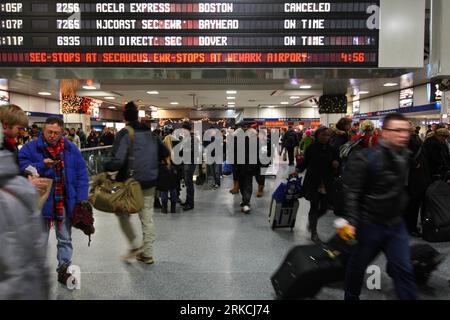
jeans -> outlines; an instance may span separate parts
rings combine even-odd
[[[212,176],[214,180],[214,184],[220,186],[220,178],[222,165],[221,164],[213,163],[215,164],[208,165],[208,173]]]
[[[418,300],[418,290],[415,282],[415,278],[410,258],[409,237],[404,222],[389,227],[384,225],[372,223],[367,221],[362,221],[357,231],[357,238],[358,242],[353,251],[347,266],[345,282],[345,300],[358,300],[367,267],[376,257],[381,251],[385,253],[391,272],[394,283],[397,296],[401,300]]]
[[[58,267],[57,272],[61,268],[70,266],[72,262],[73,250],[71,234],[71,219],[67,217],[64,211],[62,224],[59,228],[56,223],[54,227],[57,241],[57,253]],[[49,235],[49,231],[48,226],[46,229]]]
[[[196,166],[195,164],[185,164],[184,167],[184,177],[186,188],[186,194],[187,192],[186,198],[186,202],[185,202],[187,206],[194,206],[194,200],[195,192],[193,178]]]
[[[253,188],[252,181],[253,183],[253,175],[251,174],[240,174],[238,177],[240,191],[242,196],[242,206],[246,205],[250,206],[250,204]]]
[[[141,222],[143,239],[142,243],[140,243],[138,237],[137,237],[130,220],[132,215],[126,214],[121,214],[117,215],[119,220],[120,226],[130,244],[131,249],[141,249],[143,257],[153,257],[153,245],[155,237],[153,218],[154,211],[153,207],[155,196],[155,187],[149,189],[143,190],[144,198],[144,207],[139,213],[139,217]]]
[[[175,188],[165,192],[161,192],[161,198],[162,204],[163,206],[167,206],[169,195],[170,193],[170,199],[172,203],[174,203],[176,202],[178,198],[177,193],[177,189]]]

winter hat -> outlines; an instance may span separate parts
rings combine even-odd
[[[123,112],[124,118],[127,122],[133,122],[138,121],[138,109],[137,105],[133,102],[131,101],[126,104]]]
[[[362,130],[365,131],[373,131],[375,127],[373,122],[370,120],[365,120],[361,125]]]
[[[307,129],[305,132],[306,136],[311,136],[312,134],[312,130],[311,129]]]

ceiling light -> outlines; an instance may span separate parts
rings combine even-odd
[[[283,101],[285,102],[280,102],[281,105],[289,105],[289,102]]]
[[[110,106],[107,108],[112,109],[116,109],[116,107],[114,106]]]
[[[275,106],[271,105],[269,106],[266,107],[268,108],[275,108]]]
[[[230,101],[226,103],[228,103],[228,105],[235,105],[236,103],[237,102]]]
[[[52,94],[48,92],[40,92],[37,94],[44,96],[49,96]]]
[[[170,102],[171,105],[177,105],[180,103],[176,102]]]
[[[157,95],[160,93],[157,91],[147,91],[147,94],[152,95]]]
[[[115,100],[115,97],[107,96],[109,97],[104,97],[104,99],[109,100]]]
[[[82,89],[89,90],[94,90],[98,89],[94,86],[86,85],[82,87],[84,88]]]
[[[312,105],[312,108],[318,108],[318,105]]]
[[[233,90],[229,90],[225,92],[228,94],[237,94],[237,91]]]
[[[359,91],[360,96],[361,95],[365,94],[369,94],[371,92],[367,91]]]
[[[396,86],[399,84],[395,83],[386,83],[382,86],[387,87],[391,87]]]
[[[227,100],[233,100],[236,98],[234,97],[231,96],[227,97]]]
[[[310,85],[304,85],[300,86],[300,89],[310,89],[313,87]]]
[[[300,99],[300,97],[298,96],[291,96],[290,99],[292,100],[296,99]]]

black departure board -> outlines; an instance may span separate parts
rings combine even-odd
[[[149,1],[136,0],[118,1],[73,1],[69,2],[32,0],[24,1],[8,1],[0,3],[0,67],[177,67],[272,67],[333,68],[378,67],[378,24],[379,0],[283,1],[269,0]]]

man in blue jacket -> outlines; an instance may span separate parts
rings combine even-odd
[[[48,227],[48,232],[53,224],[54,225],[57,239],[58,281],[65,285],[72,274],[66,272],[71,263],[73,251],[71,235],[71,220],[74,208],[77,204],[88,199],[88,176],[85,162],[78,148],[71,142],[62,136],[64,124],[61,118],[47,118],[42,135],[37,139],[26,144],[19,152],[19,159],[20,169],[22,172],[29,166],[35,167],[41,177],[51,178],[53,182],[52,190],[43,208],[42,213]]]

